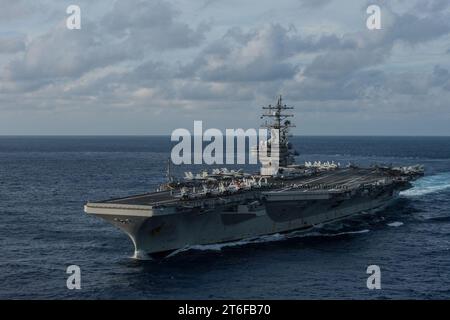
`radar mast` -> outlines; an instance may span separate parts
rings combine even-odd
[[[276,152],[276,150],[271,148],[271,140],[274,134],[278,133],[279,141],[279,146],[278,150],[279,156],[279,167],[285,167],[294,163],[294,153],[291,152],[292,147],[288,139],[291,135],[289,131],[290,128],[295,127],[289,119],[293,117],[294,115],[290,113],[285,113],[289,110],[293,110],[294,108],[283,103],[281,94],[280,95],[275,106],[270,105],[262,108],[264,112],[260,119],[266,119],[262,127],[268,129],[270,136],[267,142],[268,152],[270,149],[270,153],[272,156],[272,152]]]

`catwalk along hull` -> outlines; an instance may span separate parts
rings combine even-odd
[[[149,206],[135,205],[113,205],[109,204],[102,208],[102,204],[87,204],[85,208],[87,213],[92,213],[104,219],[126,232],[133,242],[135,249],[135,257],[142,258],[157,253],[170,251],[195,245],[220,243],[297,230],[306,230],[318,224],[328,223],[372,210],[381,209],[390,203],[395,198],[397,191],[393,189],[388,189],[373,195],[361,195],[346,199],[327,198],[327,193],[309,195],[306,199],[298,200],[298,193],[289,195],[283,194],[282,198],[274,192],[263,192],[250,195],[251,199],[259,198],[264,199],[253,206],[232,206],[226,205],[209,210],[190,210],[183,212],[175,212],[171,210],[155,210]]]

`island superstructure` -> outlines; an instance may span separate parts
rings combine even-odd
[[[292,114],[286,113],[293,108],[284,105],[280,96],[276,104],[265,107],[262,118],[270,119],[263,124],[270,132],[269,138],[255,146],[252,151],[271,157],[260,156],[261,168],[258,174],[216,168],[209,172],[205,170],[198,174],[186,173],[184,179],[175,179],[168,171],[168,181],[154,192],[100,201],[91,201],[85,204],[85,212],[102,218],[125,232],[132,240],[137,258],[165,255],[175,250],[197,245],[221,243],[298,230],[306,231],[316,225],[328,223],[372,210],[381,210],[392,202],[400,192],[412,187],[411,181],[425,174],[421,165],[400,167],[384,166],[360,167],[353,165],[342,166],[338,163],[314,161],[296,165],[294,159],[296,154],[289,141]],[[273,161],[275,155],[277,159],[275,166]]]

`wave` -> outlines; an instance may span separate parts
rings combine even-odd
[[[255,238],[247,239],[217,244],[198,245],[188,246],[177,250],[165,257],[167,258],[172,257],[180,253],[191,250],[204,251],[220,251],[224,248],[248,245],[251,244],[255,244],[271,242],[283,241],[296,238],[323,237],[335,237],[356,234],[361,234],[369,232],[371,230],[365,229],[361,230],[341,232],[337,233],[323,233],[316,231],[315,232],[311,231],[296,231],[289,233],[281,234],[279,233],[270,235],[266,235]]]
[[[136,251],[135,251],[132,257],[129,257],[136,260],[146,261],[150,261],[153,260],[150,256],[143,251],[140,250]]]
[[[412,197],[420,196],[441,191],[445,190],[450,188],[450,172],[443,173],[424,177],[413,182],[413,188],[407,190],[400,193],[401,196]]]
[[[450,216],[437,216],[439,217],[434,217],[426,219],[425,219],[426,221],[439,222],[450,222]]]
[[[395,221],[397,222],[388,223],[387,225],[391,227],[398,227],[403,225],[405,223],[401,222],[399,222]]]

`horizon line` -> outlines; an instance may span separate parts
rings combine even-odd
[[[170,134],[0,134],[0,137],[170,137]],[[450,137],[450,135],[418,135],[396,134],[367,134],[363,135],[357,134],[293,134],[292,137],[345,137],[434,137],[438,138],[443,137],[443,138]]]

